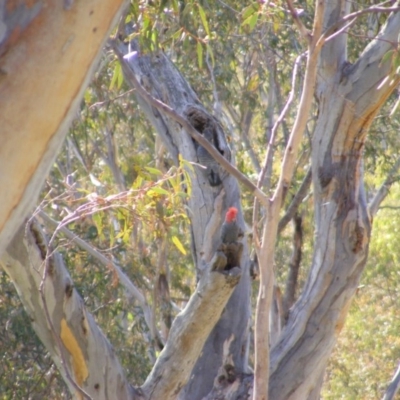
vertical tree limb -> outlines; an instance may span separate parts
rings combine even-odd
[[[259,250],[258,259],[260,267],[260,284],[256,311],[255,334],[255,367],[253,400],[267,400],[269,387],[269,342],[268,338],[269,326],[269,313],[271,306],[274,278],[273,270],[275,246],[278,229],[279,212],[291,181],[294,170],[296,158],[303,131],[306,125],[312,102],[316,84],[317,64],[319,54],[323,44],[321,40],[324,5],[324,1],[317,1],[312,36],[309,44],[307,65],[302,94],[298,111],[285,152],[282,164],[280,177],[273,196],[267,207],[267,216],[262,237],[262,244]]]

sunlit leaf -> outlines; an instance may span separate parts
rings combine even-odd
[[[147,171],[155,175],[162,175],[162,173],[159,169],[151,167],[144,167]]]
[[[152,188],[146,193],[150,196],[151,196],[155,194],[169,195],[170,193],[166,190],[161,187],[157,186],[156,186]]]
[[[243,21],[242,26],[243,27],[249,26],[248,27],[248,31],[251,32],[252,32],[255,27],[256,26],[259,15],[258,13],[255,13],[253,14],[245,20]]]
[[[185,249],[183,245],[177,236],[173,236],[172,239],[172,241],[180,252],[184,255],[186,255],[187,254]]]
[[[254,14],[254,13],[258,12],[259,7],[258,4],[259,3],[252,3],[252,4],[244,8],[244,9],[242,12],[242,20],[244,21]]]
[[[121,86],[123,81],[123,77],[122,70],[121,66],[119,62],[116,62],[115,65],[112,78],[110,84],[109,89],[111,90],[115,88],[116,87],[119,89]]]
[[[200,4],[197,4],[198,6],[200,17],[202,21],[202,23],[207,34],[210,38],[210,32],[208,24],[204,10]]]

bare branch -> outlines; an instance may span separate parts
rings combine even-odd
[[[83,393],[78,391],[76,384],[86,392],[86,398],[101,399],[107,399],[109,393],[122,400],[130,400],[137,399],[136,392],[125,378],[123,370],[112,347],[96,324],[92,316],[86,309],[82,299],[74,288],[72,280],[67,271],[60,254],[53,252],[47,260],[48,252],[47,243],[36,221],[36,226],[22,226],[7,248],[1,259],[0,263],[16,287],[22,302],[36,333],[49,352],[72,393],[78,398],[83,398]],[[47,271],[47,279],[43,289],[44,303],[37,288],[41,283],[45,267]],[[45,312],[45,304],[50,312]],[[107,365],[106,369],[98,368]]]
[[[284,107],[274,125],[272,129],[270,138],[262,170],[260,172],[257,183],[257,187],[261,188],[264,184],[264,181],[267,174],[267,171],[272,169],[273,155],[273,149],[278,128],[283,121],[288,109],[294,98],[296,77],[297,77],[298,68],[300,61],[304,54],[297,57],[293,69],[291,90],[289,94],[288,99]],[[253,234],[257,241],[258,236],[257,233],[257,224],[259,217],[259,205],[258,200],[259,199],[255,198],[253,210]],[[270,181],[268,178],[268,182],[265,184],[266,188],[266,194],[270,189]]]
[[[52,269],[54,271],[56,263],[61,261],[60,259],[56,260],[56,254],[53,254],[50,247],[46,242],[47,241],[39,224],[35,218],[32,218],[27,224],[25,230],[30,233],[35,237],[36,243],[39,243],[47,249],[41,255],[45,257],[42,263],[43,269],[42,276],[39,287],[39,291],[43,306],[43,310],[57,346],[60,354],[60,363],[63,368],[65,376],[72,386],[80,395],[79,397],[82,397],[89,400],[93,400],[91,396],[81,387],[83,382],[80,376],[74,371],[75,378],[71,374],[72,368],[67,364],[66,357],[66,350],[69,350],[67,345],[64,347],[61,335],[63,335],[61,326],[61,333],[58,332],[51,318],[47,300],[45,283]]]
[[[369,13],[388,13],[400,11],[400,7],[382,7],[382,5],[389,3],[394,3],[390,0],[384,2],[379,5],[372,6],[366,9],[361,10],[353,13],[348,14],[327,29],[324,33],[321,38],[324,42],[329,41],[348,28],[356,21],[359,16]],[[335,32],[336,28],[339,30]],[[341,25],[346,24],[343,26]]]
[[[312,171],[310,167],[298,191],[294,197],[285,214],[279,222],[278,229],[278,233],[281,233],[282,231],[294,216],[299,206],[305,197],[311,184],[312,180]]]
[[[261,188],[265,184],[267,193],[270,189],[270,181],[264,184],[265,177],[268,170],[272,168],[273,154],[273,147],[275,143],[276,134],[279,127],[283,121],[285,117],[294,98],[295,91],[296,85],[295,86],[299,64],[301,59],[305,54],[302,54],[296,58],[294,65],[292,76],[291,89],[286,103],[274,125],[271,132],[271,136],[268,144],[268,148],[264,162],[264,164],[259,176],[257,183],[257,186]]]
[[[293,19],[297,26],[303,38],[309,43],[310,39],[310,35],[311,36],[309,31],[305,26],[299,17],[299,16],[296,10],[293,5],[292,0],[287,0],[287,3],[288,7]]]
[[[400,156],[396,161],[385,180],[371,201],[368,207],[371,217],[375,216],[378,210],[381,203],[385,199],[389,192],[390,188],[394,182],[395,182],[400,178],[395,177],[400,167]]]

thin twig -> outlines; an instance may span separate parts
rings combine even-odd
[[[94,103],[88,107],[89,110],[93,108],[102,106],[103,105],[108,104],[131,93],[135,91],[134,87],[133,89],[131,89],[122,93],[122,94],[116,96],[116,97],[106,100]]]
[[[121,283],[130,295],[138,301],[146,317],[147,310],[148,305],[143,294],[141,292],[131,281],[125,274],[117,264],[102,254],[92,246],[80,238],[72,232],[65,226],[61,225],[45,213],[44,211],[40,210],[37,214],[44,222],[53,227],[63,234],[96,259],[104,266],[108,268],[111,266],[116,272]]]
[[[294,216],[300,204],[305,197],[311,184],[312,178],[312,172],[310,167],[300,187],[286,211],[285,215],[280,219],[278,226],[278,233],[281,233],[282,231]]]
[[[395,178],[395,176],[398,171],[400,167],[400,157],[399,157],[388,174],[385,180],[369,204],[368,207],[369,212],[372,217],[375,216],[380,207],[380,205],[385,198],[386,198],[393,183],[397,181],[398,177]]]
[[[305,26],[299,17],[299,16],[296,10],[293,5],[292,0],[287,0],[287,3],[288,7],[293,19],[297,26],[301,34],[305,40],[309,43],[311,35],[309,31]]]
[[[400,11],[400,6],[394,7],[382,7],[383,3],[384,4],[390,3],[392,1],[386,1],[378,5],[374,6],[352,13],[348,14],[342,18],[334,24],[327,28],[319,40],[322,40],[324,43],[332,39],[349,27],[355,22],[357,18],[364,14],[371,13],[388,13]],[[334,31],[346,22],[348,22],[346,25],[335,32]]]

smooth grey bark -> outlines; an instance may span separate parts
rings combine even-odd
[[[211,391],[219,369],[228,361],[238,373],[245,372],[246,362],[245,354],[250,318],[250,290],[249,259],[247,245],[245,242],[241,260],[242,276],[221,317],[204,346],[202,353],[193,371],[190,381],[181,393],[180,398],[194,400],[201,399]],[[155,54],[132,57],[129,61],[129,66],[134,72],[138,80],[151,95],[173,108],[177,113],[187,118],[196,129],[206,137],[206,129],[210,124],[213,128],[214,146],[231,162],[231,153],[221,125],[216,118],[203,107],[197,96],[176,68],[164,54],[160,52]],[[192,225],[192,240],[194,263],[198,277],[201,277],[220,243],[219,231],[227,208],[233,206],[239,209],[238,221],[241,227],[245,231],[243,216],[241,212],[238,183],[221,168],[219,171],[222,182],[219,186],[211,187],[201,167],[195,167],[193,171],[189,169],[192,181],[192,195],[188,202],[189,214]],[[164,141],[172,156],[177,161],[178,153],[186,160],[198,163],[196,150],[198,146],[188,134],[175,122],[150,106],[143,98],[138,97],[139,103],[148,118],[153,124]]]

